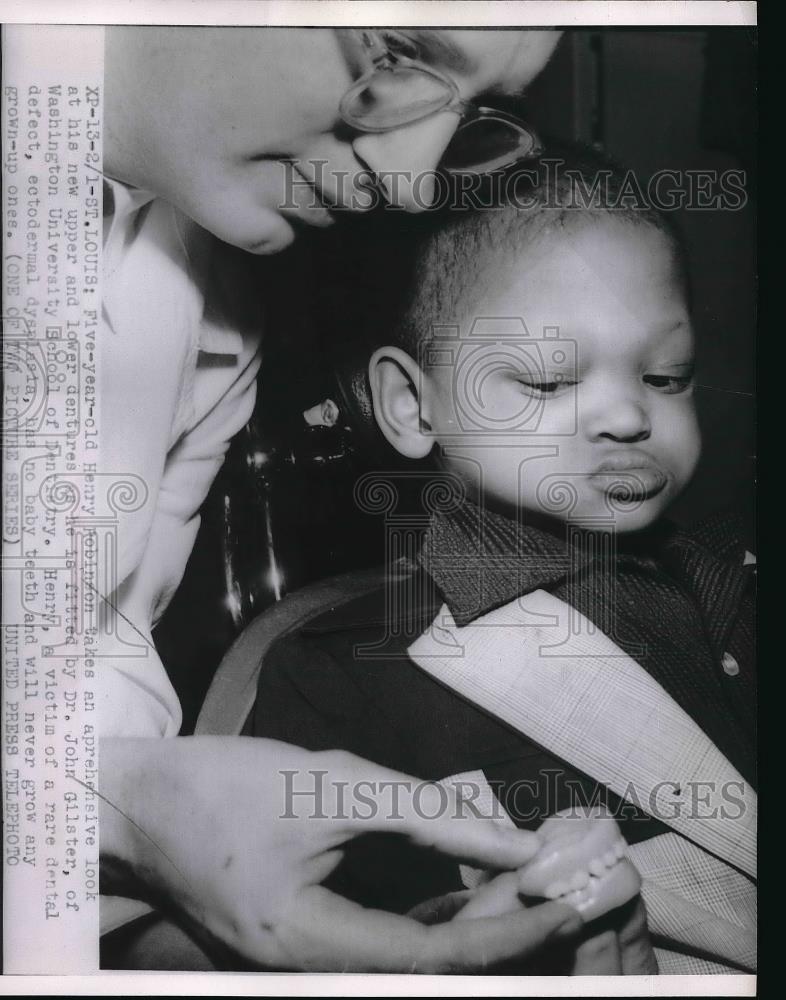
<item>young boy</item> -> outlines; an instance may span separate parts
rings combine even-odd
[[[378,336],[368,370],[375,424],[401,457],[430,464],[431,517],[413,575],[323,615],[273,646],[262,664],[253,732],[319,749],[342,748],[426,779],[463,781],[471,799],[504,808],[516,825],[536,828],[549,814],[578,803],[603,801],[615,812],[639,871],[661,973],[750,971],[755,965],[755,715],[752,649],[752,569],[734,520],[718,516],[692,532],[679,529],[663,517],[694,472],[701,448],[693,398],[694,347],[682,250],[667,224],[656,212],[618,205],[622,175],[607,172],[593,203],[586,204],[602,163],[578,157],[571,170],[535,182],[526,205],[458,215],[427,236],[416,257],[417,285],[398,317]],[[427,898],[475,884],[470,874],[432,857],[372,839],[349,850],[336,886],[366,904],[403,910]]]

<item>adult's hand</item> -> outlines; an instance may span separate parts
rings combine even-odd
[[[411,918],[365,909],[336,895],[320,885],[341,860],[341,845],[358,835],[376,831],[397,832],[413,841],[479,866],[512,870],[526,863],[540,845],[536,835],[514,830],[494,820],[467,816],[457,820],[446,804],[453,794],[340,751],[313,753],[275,741],[237,737],[192,737],[169,740],[107,739],[101,742],[101,817],[102,891],[141,896],[174,913],[208,947],[220,944],[260,967],[317,971],[473,972],[503,961],[525,959],[547,944],[577,936],[583,922],[569,907],[556,903],[496,916],[426,926]]]
[[[638,896],[624,905],[585,925],[580,933],[568,942],[560,942],[560,973],[567,975],[651,975],[659,973],[648,930],[646,910],[642,899]],[[542,906],[526,911],[518,889],[519,877],[514,871],[497,875],[476,889],[452,893],[424,902],[410,911],[410,916],[430,925],[451,921],[455,924],[465,922],[474,923],[482,916],[520,911],[536,913]],[[525,961],[519,971],[527,971]]]
[[[642,898],[638,897],[618,909],[608,914],[594,925],[590,923],[585,928],[574,951],[573,975],[609,975],[613,974],[632,975],[657,975],[659,970],[648,931],[646,911]]]

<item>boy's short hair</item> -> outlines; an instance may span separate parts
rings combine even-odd
[[[359,415],[355,422],[370,431],[378,446],[381,438],[372,415],[366,367],[373,350],[388,345],[399,346],[419,363],[435,325],[463,323],[485,287],[492,288],[502,263],[517,257],[544,232],[598,218],[614,218],[633,224],[649,225],[666,234],[674,246],[675,261],[686,292],[689,296],[688,271],[681,236],[669,218],[645,203],[634,174],[587,147],[547,141],[545,157],[486,180],[471,198],[459,185],[442,209],[415,214],[379,209],[369,217],[346,217],[336,229],[314,235],[321,245],[318,310],[327,360],[337,375],[339,390],[346,383],[347,408]]]
[[[634,174],[591,150],[575,146],[562,148],[552,145],[548,157],[508,172],[490,190],[490,206],[433,215],[415,239],[412,282],[401,298],[399,309],[391,313],[387,331],[376,329],[376,342],[395,344],[417,359],[434,324],[458,324],[465,320],[483,293],[492,290],[507,266],[546,234],[584,224],[591,219],[610,218],[636,225],[648,225],[664,233],[673,245],[675,261],[687,294],[688,278],[682,238],[670,219],[645,202]]]

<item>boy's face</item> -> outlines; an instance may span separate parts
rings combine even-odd
[[[536,515],[631,532],[652,524],[689,481],[699,457],[700,440],[692,395],[693,337],[684,292],[669,239],[650,225],[607,219],[593,219],[538,238],[473,312],[475,317],[495,317],[495,322],[464,323],[451,363],[428,365],[422,386],[421,411],[443,451],[445,465],[466,480],[476,498]],[[484,344],[483,328],[503,335]],[[523,318],[528,337],[515,318]]]

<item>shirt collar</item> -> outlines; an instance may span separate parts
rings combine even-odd
[[[110,278],[118,264],[118,258],[138,234],[144,223],[140,211],[157,199],[157,195],[151,191],[131,186],[104,175],[104,274]],[[215,251],[213,239],[203,230],[172,206],[166,206],[172,214],[172,226],[177,230],[185,261],[184,266],[193,272],[192,276],[195,292],[203,295],[213,270],[210,263]],[[198,330],[198,349],[206,353],[225,355],[239,355],[244,348],[242,335],[219,313],[210,295],[205,298],[204,312]]]
[[[432,518],[417,560],[437,585],[457,624],[462,626],[493,609],[534,590],[553,586],[586,561],[586,557],[560,539],[489,510],[481,510],[471,502],[465,501],[447,513],[435,514]]]
[[[593,546],[581,544],[584,536],[577,532],[575,544],[472,503],[465,500],[447,512],[436,514],[431,519],[417,560],[434,581],[459,627],[491,611],[537,589],[550,589],[579,572],[593,560]],[[743,570],[744,547],[741,543],[741,522],[735,515],[721,514],[686,530],[663,520],[646,537],[620,545],[618,558],[646,567],[658,560],[665,570],[687,583],[697,583],[711,566],[717,566],[716,578],[736,581],[729,599],[736,600],[749,572]],[[707,598],[717,604],[717,592]]]
[[[663,565],[672,577],[687,586],[702,610],[710,640],[717,652],[722,653],[735,620],[735,610],[754,579],[755,569],[748,559],[743,540],[744,536],[742,519],[735,513],[721,512],[696,524],[689,529],[676,529],[662,553]]]
[[[737,566],[748,563],[744,540],[745,535],[743,519],[737,510],[722,510],[699,521],[687,528],[677,528],[669,540],[668,547],[678,549],[701,549],[704,554],[722,562]]]
[[[124,222],[134,213],[154,199],[156,195],[149,191],[124,184],[104,175],[104,216],[105,222],[104,243],[107,248],[123,226]]]

